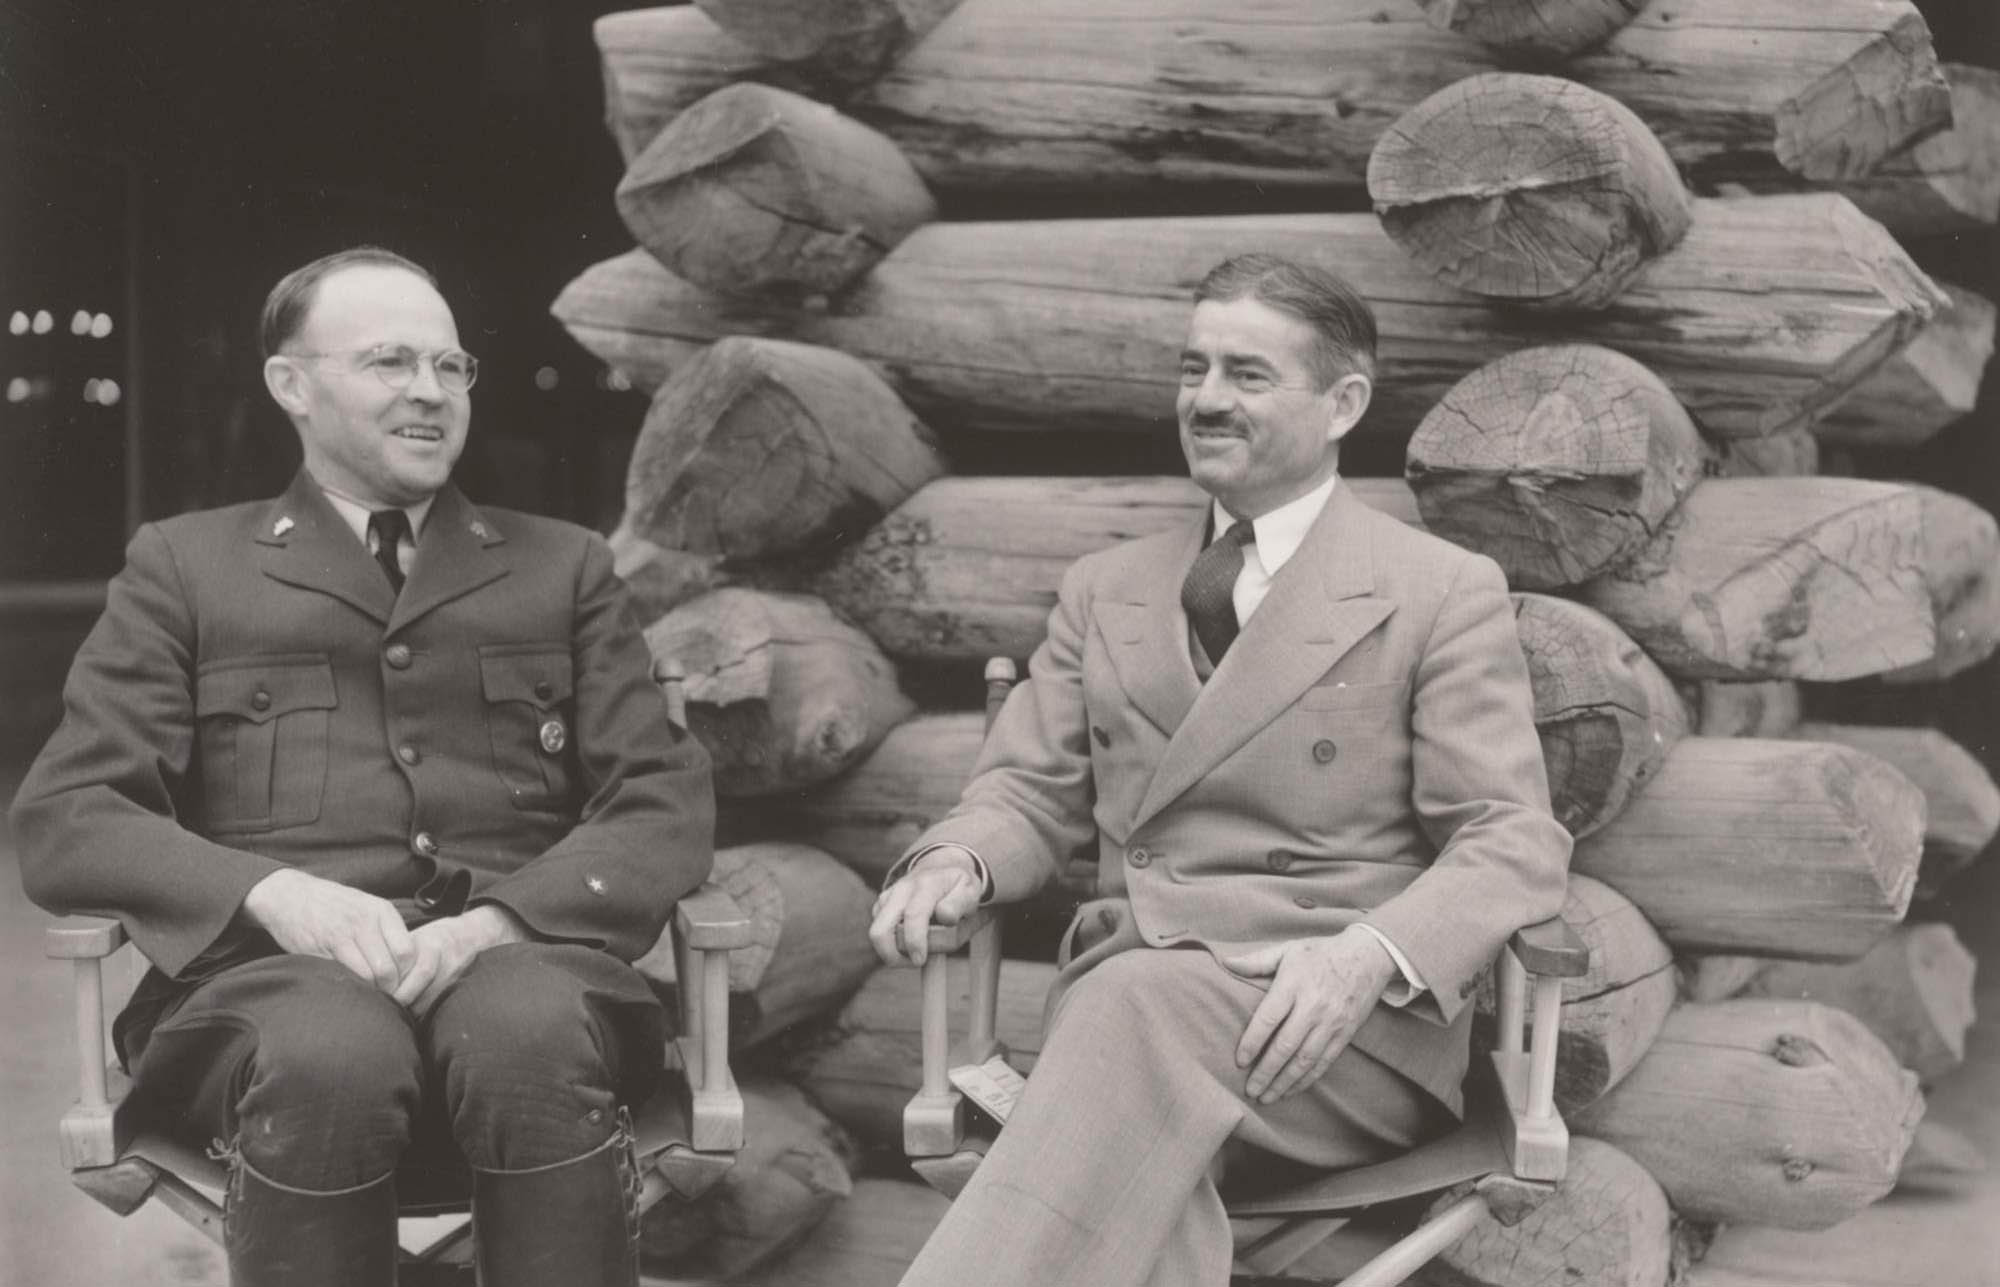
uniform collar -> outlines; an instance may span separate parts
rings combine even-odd
[[[371,509],[362,502],[336,490],[316,479],[312,480],[357,539],[365,545]],[[420,539],[424,525],[436,499],[434,494],[413,505],[401,507],[410,520],[412,543]]]

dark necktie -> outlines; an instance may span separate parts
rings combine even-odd
[[[1253,524],[1239,520],[1195,558],[1182,586],[1181,601],[1197,637],[1210,662],[1217,666],[1240,629],[1233,603],[1233,590],[1244,563],[1244,547],[1254,542]]]
[[[400,542],[411,532],[408,514],[400,508],[371,512],[368,522],[368,530],[376,546],[374,556],[395,592],[400,593],[405,580],[398,556]]]

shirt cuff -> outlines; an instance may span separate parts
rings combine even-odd
[[[1387,951],[1401,976],[1385,989],[1380,1001],[1393,1007],[1402,1008],[1415,1000],[1428,988],[1422,978],[1397,946],[1379,930],[1365,923],[1357,922],[1354,927],[1364,931],[1375,938]]]
[[[913,870],[930,854],[940,849],[951,848],[960,850],[970,857],[981,886],[980,904],[984,905],[991,900],[994,888],[990,873],[986,865],[977,853],[965,845],[954,842],[945,841],[931,844],[911,856],[905,870]],[[1392,955],[1397,955],[1394,948],[1390,948]]]

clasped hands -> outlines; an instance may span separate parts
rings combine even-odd
[[[525,941],[530,937],[516,917],[502,907],[486,904],[409,929],[389,900],[287,867],[260,880],[243,899],[244,915],[273,938],[284,952],[331,959],[418,1015],[425,1015],[443,992],[483,949],[503,943]]]
[[[1246,1070],[1245,1095],[1269,1105],[1315,1083],[1347,1045],[1399,971],[1383,942],[1367,931],[1351,928],[1330,936],[1299,939],[1243,951],[1217,953],[1221,964],[1240,976],[1272,980],[1238,1042],[1234,1057],[1237,1068]],[[953,845],[930,851],[877,898],[868,935],[882,961],[922,965],[931,923],[954,924],[980,903],[982,882],[968,852]]]

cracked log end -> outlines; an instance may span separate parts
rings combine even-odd
[[[812,78],[831,86],[852,87],[871,82],[953,10],[960,0],[696,0],[697,7],[730,36],[769,58],[783,62],[806,64]]]
[[[1708,452],[1688,415],[1661,381],[1639,363],[1614,351],[1586,344],[1525,349],[1488,364],[1457,383],[1422,421],[1408,444],[1406,472],[1428,530],[1495,558],[1517,588],[1554,589],[1578,584],[1614,566],[1651,537],[1703,474]]]
[[[894,142],[829,107],[788,91],[753,83],[739,83],[712,92],[671,121],[631,163],[615,194],[619,212],[637,240],[677,275],[725,294],[832,294],[848,289],[915,228],[933,219],[937,209],[924,183]]]
[[[1385,132],[1369,159],[1368,188],[1385,230],[1418,262],[1447,284],[1496,300],[1554,308],[1591,309],[1610,304],[1645,263],[1672,248],[1688,232],[1693,204],[1670,158],[1645,124],[1617,101],[1572,81],[1511,73],[1491,73],[1463,79],[1418,103]]]
[[[1640,1164],[1611,1145],[1591,1139],[1571,1139],[1566,1177],[1555,1193],[1513,1227],[1504,1226],[1489,1214],[1439,1257],[1438,1266],[1448,1276],[1442,1280],[1474,1287],[1536,1287],[1556,1283],[1592,1284],[1596,1287],[1665,1287],[1670,1259],[1670,1209],[1661,1187]],[[1422,1281],[1438,1280],[1433,1270]]]

